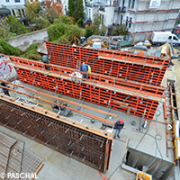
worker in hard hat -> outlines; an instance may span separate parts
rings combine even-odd
[[[85,72],[87,73],[89,69],[88,66],[88,64],[84,63],[86,62],[83,62],[80,68],[80,71]],[[88,74],[86,74],[82,73],[82,78],[85,78],[85,75],[87,80],[88,78]]]
[[[42,60],[45,65],[45,69],[48,70],[50,70],[49,66],[45,64],[50,64],[49,63],[50,57],[46,56],[48,55],[43,55],[42,58]]]
[[[10,96],[8,89],[2,88],[3,93],[6,95]],[[2,82],[1,85],[2,86],[9,88],[6,84],[7,83]]]
[[[125,129],[124,123],[122,119],[118,119],[120,120],[116,121],[114,129],[116,129],[114,136],[114,140],[116,137],[116,135],[119,139],[121,137],[119,135],[122,129]]]

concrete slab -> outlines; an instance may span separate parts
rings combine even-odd
[[[135,130],[140,127],[141,118],[132,115],[128,116],[125,113],[111,109],[110,112],[119,115],[119,118],[112,118],[111,121],[115,122],[121,117],[124,121],[126,127],[127,128],[121,131],[121,139],[116,139],[113,141],[112,154],[110,163],[110,167],[106,174],[107,178],[113,173],[116,168],[117,170],[110,179],[115,180],[127,179],[131,173],[116,167],[118,167],[121,164],[127,137],[130,136],[130,140],[128,146],[135,149],[138,144],[137,150],[146,153],[150,155],[155,156],[156,150],[156,146],[155,137],[158,131],[162,138],[159,142],[159,146],[161,149],[164,160],[173,163],[173,150],[169,150],[169,157],[166,156],[166,141],[164,120],[163,107],[161,103],[159,106],[159,110],[161,113],[157,118],[157,130],[156,128],[156,124],[153,122],[145,129],[140,133]],[[38,175],[39,179],[47,180],[52,179],[57,180],[61,179],[68,180],[101,179],[97,171],[75,160],[61,154],[51,149],[29,139],[23,136],[9,130],[1,126],[0,130],[9,135],[14,136],[18,139],[23,140],[26,144],[27,148],[32,151],[46,159],[45,165]],[[80,114],[73,112],[73,116],[69,117],[80,122],[83,118],[83,123],[85,123],[98,128],[102,127],[102,122],[91,123],[91,118],[85,117]],[[95,111],[83,108],[83,111],[103,118],[105,117],[105,114],[101,114]],[[106,111],[106,107],[100,106],[92,103],[84,102],[84,104],[88,106]],[[57,94],[57,96],[76,102],[78,102],[78,99],[71,98],[63,95]],[[39,102],[43,107],[49,110],[52,110],[51,105],[47,104],[43,102]],[[44,92],[49,94],[54,95],[54,93],[46,90],[33,87],[35,89],[39,89],[40,92]],[[40,95],[36,95],[52,102],[54,100],[51,98]],[[16,80],[16,83],[32,88],[32,86],[27,85],[20,82]],[[17,94],[10,92],[11,96],[17,97]],[[130,125],[132,121],[136,122],[135,126]],[[70,104],[72,108],[76,109],[78,107]],[[158,152],[156,157],[161,158],[160,154]],[[17,88],[17,89],[23,92],[25,90]],[[145,132],[149,133],[144,136]],[[26,91],[27,94],[31,92]],[[139,143],[142,138],[141,144]]]

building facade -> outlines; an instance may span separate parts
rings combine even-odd
[[[26,11],[25,0],[0,0],[0,8],[8,9],[9,10],[11,15],[14,16],[16,16],[17,17],[19,21],[23,21],[26,16]]]
[[[118,1],[110,0],[88,0],[85,5],[85,12],[87,16],[93,20],[94,14],[102,14],[102,21],[106,26],[114,24],[125,24],[128,28],[129,33],[131,37],[130,40],[134,34],[135,42],[145,40],[145,38],[149,39],[153,31],[171,31],[174,27],[175,23],[178,18],[180,7],[180,0],[116,0]]]

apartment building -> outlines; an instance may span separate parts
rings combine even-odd
[[[17,17],[19,21],[23,21],[26,16],[26,11],[25,0],[0,0],[0,7],[1,9],[5,9],[9,11],[12,16],[16,16]]]
[[[133,34],[136,42],[143,41],[146,37],[149,39],[153,31],[171,31],[174,27],[175,23],[178,18],[180,7],[180,0],[115,0],[117,1],[111,0],[92,0],[86,1],[85,8],[85,12],[88,17],[93,21],[94,15],[97,14],[101,14],[102,21],[106,26],[114,24],[125,24],[128,28],[130,36],[128,37],[131,39]]]

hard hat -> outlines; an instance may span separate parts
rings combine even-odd
[[[119,119],[119,123],[123,123],[123,120],[121,119]]]

